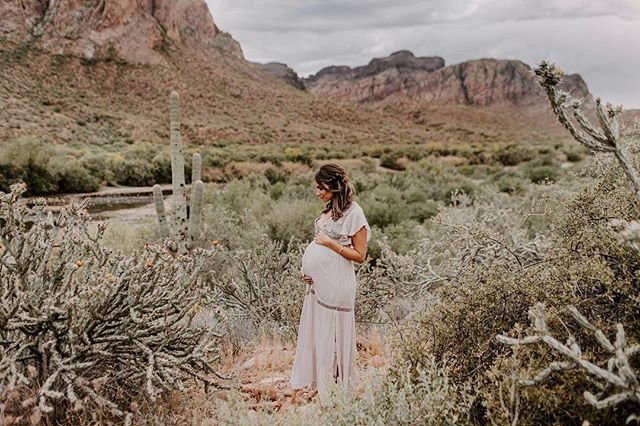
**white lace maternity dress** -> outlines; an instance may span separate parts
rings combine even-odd
[[[347,259],[333,250],[312,241],[306,249],[302,261],[302,272],[313,279],[313,284],[307,286],[300,322],[297,343],[297,348],[291,375],[290,383],[293,389],[301,389],[305,387],[317,387],[320,401],[326,396],[327,386],[338,377],[343,389],[352,392],[355,388],[356,339],[355,332],[354,306],[356,289],[356,279],[353,261]],[[364,226],[367,230],[367,242],[370,238],[371,229],[360,206],[355,201],[336,222],[331,218],[323,222],[322,215],[315,222],[315,233],[322,231],[344,246],[352,246],[352,236]]]

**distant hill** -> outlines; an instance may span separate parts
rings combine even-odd
[[[329,96],[338,100],[359,103],[390,103],[407,102],[472,105],[477,106],[507,105],[512,106],[530,106],[547,102],[542,90],[535,80],[530,67],[522,62],[514,60],[480,59],[468,61],[453,65],[445,66],[445,61],[439,57],[415,57],[413,53],[408,51],[399,51],[387,57],[374,59],[367,65],[354,68],[343,66],[330,66],[303,80],[309,92]],[[565,77],[565,88],[578,97],[589,99],[591,97],[586,84],[578,74]]]

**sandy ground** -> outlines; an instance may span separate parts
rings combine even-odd
[[[223,374],[237,375],[241,384],[240,390],[246,402],[255,409],[264,408],[265,404],[275,411],[280,412],[316,401],[317,395],[314,390],[308,390],[296,392],[288,385],[295,352],[295,344],[285,344],[272,340],[265,340],[249,353],[241,354],[235,356],[227,355],[223,361]],[[364,335],[358,336],[357,345],[358,352],[357,367],[357,376],[361,376],[364,371],[370,369],[385,369],[387,365],[387,356],[388,348],[386,348],[378,331],[374,329]],[[229,391],[221,390],[214,393],[213,397],[223,400],[227,400]],[[362,383],[358,383],[357,395],[362,393]]]

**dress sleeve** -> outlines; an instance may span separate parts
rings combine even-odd
[[[341,235],[352,237],[356,233],[364,226],[367,230],[367,243],[370,239],[371,235],[371,229],[363,212],[362,208],[358,205],[347,215],[341,229]]]

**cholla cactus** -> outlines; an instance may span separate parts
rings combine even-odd
[[[640,353],[640,344],[628,345],[623,326],[618,323],[615,342],[611,342],[605,333],[595,327],[573,306],[568,307],[569,312],[580,326],[594,334],[595,339],[604,351],[609,354],[605,369],[582,357],[582,350],[572,335],[565,345],[550,334],[547,326],[543,304],[537,304],[534,308],[530,309],[529,314],[535,334],[521,338],[513,338],[498,334],[497,339],[502,343],[509,345],[526,345],[542,342],[566,358],[566,361],[553,361],[548,367],[541,371],[532,379],[520,380],[520,384],[527,386],[536,385],[548,377],[554,372],[573,369],[579,369],[595,379],[599,383],[602,390],[600,394],[596,396],[589,392],[583,394],[588,403],[599,409],[608,408],[629,401],[640,404],[640,384],[637,372],[631,367],[629,359]]]
[[[221,295],[221,304],[230,315],[247,318],[257,327],[268,321],[283,326],[295,327],[298,323],[304,293],[299,274],[301,255],[297,242],[292,238],[287,246],[291,248],[283,253],[283,243],[269,240],[264,234],[259,245],[253,250],[239,251],[229,265],[228,271],[220,276],[210,273],[211,287]]]
[[[584,396],[588,403],[599,409],[615,406],[627,401],[631,401],[640,404],[640,384],[637,372],[631,367],[629,359],[640,352],[640,345],[627,345],[624,329],[621,324],[617,324],[616,340],[613,344],[603,332],[594,326],[573,306],[568,307],[568,311],[582,327],[594,333],[595,339],[605,352],[610,354],[605,369],[583,358],[580,347],[573,337],[569,338],[568,343],[564,344],[549,334],[543,304],[538,304],[528,312],[535,334],[519,339],[498,335],[497,339],[502,343],[509,345],[524,345],[542,342],[556,352],[565,357],[566,361],[554,361],[532,379],[522,380],[522,385],[534,385],[542,381],[554,372],[572,369],[579,369],[599,382],[603,391],[597,396],[585,391]],[[600,128],[594,127],[580,110],[581,102],[570,98],[569,94],[556,89],[562,78],[563,72],[552,64],[543,61],[534,73],[541,77],[540,83],[546,91],[552,107],[560,122],[580,144],[594,151],[614,154],[617,160],[621,165],[635,195],[636,200],[640,201],[640,176],[626,150],[622,148],[618,119],[621,108],[615,108],[608,104],[605,111],[600,99],[596,99],[596,113]],[[610,223],[618,233],[621,243],[640,253],[640,227],[637,221],[627,221],[615,219]],[[579,128],[571,121],[566,110],[570,104],[573,114]],[[634,415],[627,420],[637,419]]]
[[[106,227],[99,225],[96,233],[89,230],[88,215],[82,206],[73,205],[55,216],[46,212],[42,200],[30,209],[20,199],[25,185],[14,185],[10,193],[0,193],[0,407],[1,412],[15,417],[26,410],[31,410],[55,423],[63,421],[68,411],[104,407],[114,415],[130,420],[129,398],[146,397],[153,400],[164,391],[183,388],[190,378],[212,384],[211,365],[218,357],[217,313],[207,324],[194,325],[198,312],[209,308],[216,313],[208,288],[201,280],[201,269],[213,252],[199,251],[198,256],[171,256],[165,249],[146,246],[142,253],[126,256],[104,247],[100,240]],[[27,399],[19,396],[26,393],[34,396]]]
[[[622,244],[628,247],[633,250],[640,255],[640,221],[628,221],[617,219],[611,220],[611,224],[618,233],[619,238]]]
[[[581,110],[582,101],[574,99],[566,92],[556,89],[564,74],[562,70],[544,60],[534,72],[540,77],[540,83],[545,90],[549,99],[553,110],[561,124],[567,129],[576,140],[584,146],[596,152],[613,153],[623,169],[630,183],[638,201],[640,201],[640,176],[638,172],[621,142],[618,117],[622,109],[607,103],[606,110],[599,97],[595,99],[596,113],[600,128],[596,128],[588,119]],[[567,111],[569,107],[573,110],[573,114],[578,126],[572,122]]]
[[[168,238],[173,232],[172,243],[168,246],[174,251],[183,254],[192,249],[195,241],[200,234],[201,212],[202,207],[203,185],[201,178],[201,157],[199,153],[193,154],[192,167],[192,191],[189,216],[187,213],[187,203],[185,191],[184,161],[180,130],[179,97],[175,91],[170,94],[170,136],[172,164],[173,222],[170,226],[166,213],[163,200],[161,187],[156,184],[153,188],[154,199],[159,225],[159,233],[162,238]]]

